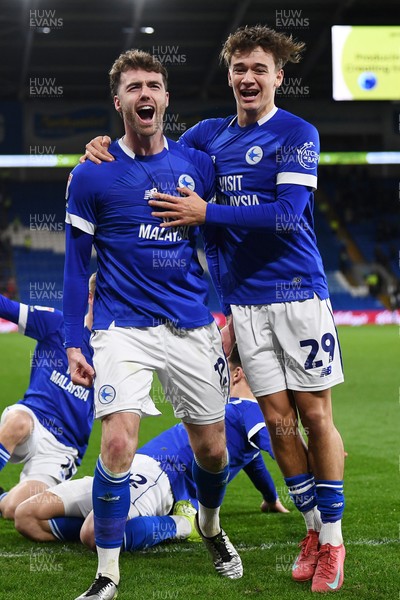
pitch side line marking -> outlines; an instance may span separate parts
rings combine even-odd
[[[33,547],[28,551],[18,553],[8,552],[0,552],[0,558],[21,558],[38,554],[42,554],[45,552],[49,554],[59,554],[72,551],[67,548],[54,548],[48,549],[40,548],[40,552]],[[292,547],[297,548],[297,544],[290,542],[285,543],[268,543],[257,546],[248,546],[237,544],[234,546],[241,552],[249,552],[283,548],[288,549]],[[380,540],[371,540],[367,539],[353,540],[345,540],[345,546],[379,546],[393,544],[399,544],[400,539],[386,539]],[[195,547],[184,548],[178,544],[175,546],[170,545],[161,546],[157,546],[141,551],[142,554],[150,552],[170,553],[191,552],[195,550]],[[201,547],[201,544],[195,544],[196,547]]]

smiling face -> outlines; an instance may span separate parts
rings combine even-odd
[[[116,109],[121,115],[124,121],[125,129],[129,128],[136,134],[141,136],[150,137],[158,132],[162,132],[164,115],[169,99],[169,95],[165,88],[163,78],[161,73],[151,72],[140,69],[129,69],[121,74],[117,95],[114,96],[114,104]]]
[[[263,50],[260,46],[250,51],[238,51],[234,53],[231,59],[228,74],[228,81],[233,90],[237,105],[238,119],[239,125],[244,126],[254,123],[273,109],[276,88],[280,86],[283,80],[283,69],[277,69],[272,54]]]

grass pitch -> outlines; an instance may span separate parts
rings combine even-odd
[[[367,326],[359,328],[339,328],[345,370],[346,382],[333,390],[335,421],[343,437],[347,452],[345,485],[346,503],[344,530],[347,552],[344,587],[337,593],[337,597],[360,600],[399,599],[399,503],[398,499],[399,453],[398,444],[399,378],[399,329],[395,326]],[[298,584],[291,581],[290,569],[297,552],[297,544],[304,534],[303,519],[291,506],[276,464],[267,457],[267,464],[273,475],[282,501],[292,511],[287,515],[264,515],[259,510],[261,499],[243,472],[229,485],[221,513],[223,526],[239,550],[244,564],[244,575],[241,580],[228,581],[218,577],[202,544],[165,544],[139,553],[123,555],[121,561],[122,576],[119,597],[126,600],[169,599],[185,600],[213,598],[235,600],[250,598],[301,600],[311,597],[310,583]],[[0,600],[72,600],[90,585],[94,576],[97,562],[95,555],[78,544],[34,544],[22,538],[8,521],[0,520]],[[18,401],[28,384],[30,355],[35,343],[16,334],[0,335],[0,408]],[[145,420],[142,425],[141,444],[175,422],[168,404],[161,400],[157,403],[164,416]],[[100,429],[96,423],[87,453],[79,474],[92,474],[99,447]],[[18,481],[19,466],[8,465],[0,474],[0,485],[7,489]]]

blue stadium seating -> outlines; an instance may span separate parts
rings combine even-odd
[[[50,250],[34,250],[30,251],[20,247],[14,247],[13,251],[16,274],[19,292],[19,299],[22,303],[47,306],[62,310],[63,279],[64,263],[64,255]],[[92,258],[91,267],[91,273],[96,269],[96,261]]]

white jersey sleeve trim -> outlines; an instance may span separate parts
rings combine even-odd
[[[18,332],[24,335],[26,330],[27,321],[28,315],[28,305],[24,304],[20,304],[19,316],[18,325]]]
[[[96,229],[94,224],[76,215],[71,214],[67,212],[66,215],[66,220],[65,218],[66,223],[71,225],[90,235],[94,235]]]
[[[251,429],[247,434],[248,440],[253,446],[259,449],[252,441],[251,443],[251,438],[262,429],[265,427],[266,427],[265,422],[261,422],[259,423],[258,423],[254,426]]]
[[[291,184],[302,185],[313,188],[313,190],[317,190],[317,176],[309,174],[300,173],[292,172],[283,172],[279,173],[278,172],[276,184]]]

